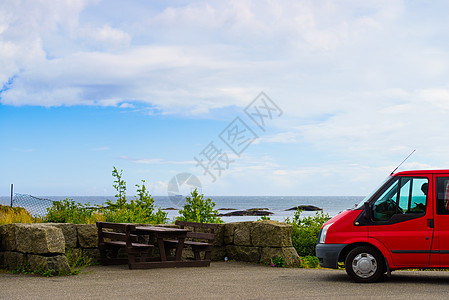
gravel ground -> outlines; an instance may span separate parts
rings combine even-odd
[[[75,276],[45,278],[28,275],[0,273],[0,299],[168,299],[296,299],[300,298],[327,299],[377,299],[381,298],[398,299],[447,299],[449,295],[449,272],[427,271],[403,271],[393,272],[392,277],[375,284],[357,284],[350,281],[345,272],[340,270],[281,268],[273,268],[261,265],[236,262],[213,262],[209,268],[182,268],[135,270],[130,270],[125,266],[94,266],[87,269],[88,273]]]

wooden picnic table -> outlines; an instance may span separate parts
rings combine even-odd
[[[132,263],[131,268],[136,269],[156,268],[173,267],[186,267],[205,266],[205,263],[201,261],[196,261],[182,260],[182,254],[184,246],[184,241],[188,233],[192,230],[167,227],[149,226],[136,226],[135,230],[132,234],[141,235],[147,235],[150,237],[150,241],[154,239],[159,250],[159,257],[153,258],[149,261]],[[167,239],[174,240],[178,240],[178,242],[174,256],[171,256],[165,246],[164,240]]]
[[[148,226],[137,226],[135,230],[135,234],[140,235],[148,235],[152,238],[156,240],[156,245],[159,249],[160,255],[160,261],[163,262],[170,260],[181,261],[182,251],[184,245],[184,241],[187,235],[190,230],[186,229],[172,228],[168,227]],[[169,254],[165,249],[164,239],[175,239],[179,241],[175,256],[173,257],[169,256]]]

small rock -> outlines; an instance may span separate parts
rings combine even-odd
[[[217,215],[221,217],[232,216],[265,216],[274,214],[272,212],[256,210],[257,211],[244,210],[242,211],[235,211],[223,214],[222,214]]]
[[[289,209],[284,210],[287,211],[296,210],[300,209],[304,211],[321,211],[324,209],[311,205],[298,205],[300,206],[296,206]]]

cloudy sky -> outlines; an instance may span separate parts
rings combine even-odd
[[[0,6],[0,195],[8,195],[11,183],[15,184],[15,192],[39,195],[113,195],[111,167],[122,169],[131,194],[135,185],[145,178],[153,195],[166,195],[170,179],[180,173],[191,173],[199,178],[206,195],[366,195],[381,181],[415,148],[416,152],[400,169],[449,168],[449,3],[445,1],[344,0],[340,1],[153,1],[85,0],[37,1],[2,0]]]

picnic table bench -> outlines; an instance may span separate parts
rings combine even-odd
[[[98,232],[98,245],[100,252],[100,261],[103,265],[114,264],[124,264],[128,263],[130,269],[160,268],[169,267],[202,267],[210,265],[215,230],[219,227],[217,224],[196,223],[192,222],[176,221],[176,223],[180,228],[173,228],[153,226],[138,226],[132,224],[97,222]],[[194,253],[194,260],[182,260],[182,252],[185,246],[191,247]],[[128,258],[123,258],[118,257],[118,250],[124,248]],[[149,243],[143,243],[139,242],[139,237],[144,237],[148,236]],[[151,257],[152,249],[157,247],[159,254]],[[201,258],[200,252],[205,252],[204,257]],[[175,248],[174,256],[170,251]]]
[[[136,235],[132,233],[136,231],[136,226],[132,224],[101,222],[96,222],[98,233],[98,246],[100,253],[100,261],[102,265],[121,264],[128,264],[131,269],[136,263],[143,262],[149,257],[150,250],[155,245],[139,243]],[[128,258],[122,258],[118,257],[118,252],[120,248],[124,248]]]
[[[182,221],[177,221],[174,223],[182,229],[186,228],[191,228],[194,230],[188,232],[186,238],[188,239],[184,241],[184,246],[191,247],[194,254],[194,258],[197,263],[198,261],[198,266],[209,266],[211,259],[211,255],[213,248],[213,243],[215,236],[215,232],[218,228],[218,224],[201,223]],[[166,248],[167,249],[173,248],[177,246],[179,242],[176,240],[165,240]],[[204,258],[201,257],[201,252],[204,252]]]

